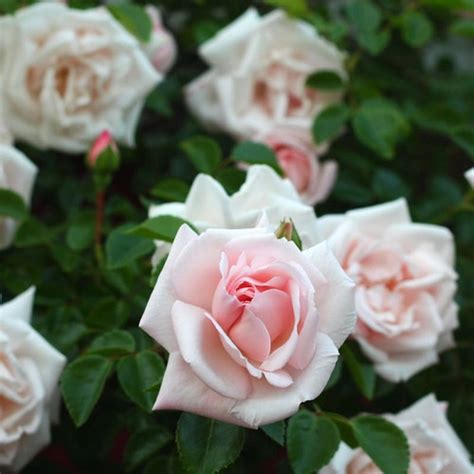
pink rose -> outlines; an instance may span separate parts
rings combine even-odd
[[[178,409],[253,428],[288,417],[296,412],[301,402],[313,399],[324,389],[338,357],[338,348],[352,331],[354,323],[353,283],[347,278],[325,243],[319,244],[303,252],[292,242],[276,238],[274,233],[261,228],[235,230],[211,229],[197,235],[184,225],[178,233],[139,325],[170,353],[167,368],[154,409]]]
[[[331,247],[342,266],[357,285],[355,299],[358,321],[354,335],[366,355],[374,362],[376,371],[385,378],[394,382],[407,379],[419,371],[437,362],[439,352],[454,345],[452,332],[458,325],[457,306],[453,300],[457,275],[453,268],[454,254],[453,238],[448,229],[438,226],[412,223],[405,200],[401,199],[393,202],[353,211],[337,216],[325,216],[318,221],[323,237],[328,238]]]
[[[446,404],[438,402],[432,393],[420,400],[410,407],[395,415],[386,415],[386,417],[404,431],[409,444],[410,454],[410,462],[408,474],[472,474],[473,468],[469,460],[469,454],[447,420],[446,413]],[[342,443],[337,453],[328,465],[320,471],[320,474],[382,474],[381,470],[376,466],[366,453],[359,448],[354,450]]]
[[[285,129],[273,131],[259,140],[267,144],[274,152],[280,166],[283,170],[286,176],[293,184],[297,190],[303,202],[310,205],[314,205],[326,199],[334,184],[337,176],[337,163],[333,161],[328,161],[321,164],[318,160],[319,150],[314,147],[305,133],[302,133],[297,130]]]
[[[344,56],[336,47],[319,36],[313,26],[290,18],[280,9],[261,17],[254,8],[250,8],[241,16],[200,47],[199,52],[204,61],[210,65],[210,70],[189,84],[186,91],[187,103],[194,114],[208,127],[228,132],[239,139],[267,133],[278,127],[300,128],[309,135],[312,122],[315,116],[329,104],[341,100],[340,92],[321,91],[306,87],[306,80],[310,74],[322,70],[332,70],[342,76],[346,76],[343,64]]]
[[[474,167],[465,172],[465,176],[472,188],[473,186],[474,188]]]
[[[160,12],[156,7],[149,5],[146,8],[152,22],[153,28],[151,40],[145,45],[145,51],[156,70],[162,74],[167,73],[174,63],[177,55],[177,48],[175,40],[171,34],[163,25]]]

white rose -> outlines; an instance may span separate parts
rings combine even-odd
[[[2,401],[2,412],[0,418],[0,467],[20,471],[50,440],[50,424],[57,411],[58,394],[57,383],[66,361],[65,357],[56,350],[39,334],[30,325],[34,294],[34,288],[30,288],[12,301],[0,306],[0,397]]]
[[[37,167],[22,153],[11,145],[10,138],[8,131],[0,121],[0,188],[12,190],[21,196],[27,204],[29,204],[34,183],[37,172]],[[13,219],[0,216],[0,249],[8,247],[12,242],[17,226],[17,222]]]
[[[150,207],[149,216],[154,217],[160,215],[174,215],[187,220],[193,224],[201,231],[211,228],[248,228],[256,225],[264,210],[268,221],[268,225],[276,230],[282,219],[288,217],[292,218],[305,248],[311,247],[320,241],[318,234],[316,216],[313,208],[303,203],[294,187],[289,180],[280,178],[270,167],[259,165],[249,167],[246,179],[240,190],[231,196],[228,196],[221,184],[208,175],[202,174],[198,175],[194,181],[185,203],[169,203]],[[158,250],[154,257],[155,264],[168,252],[170,246],[157,241]]]
[[[465,172],[465,177],[468,181],[472,188],[473,186],[474,188],[474,167]]]
[[[211,128],[224,130],[238,138],[266,134],[279,127],[301,128],[309,134],[313,118],[329,104],[340,99],[340,93],[320,91],[305,87],[308,75],[321,70],[332,70],[342,76],[346,76],[343,64],[344,56],[336,47],[319,36],[312,25],[291,19],[281,9],[262,17],[252,8],[221,31],[213,38],[202,45],[199,52],[203,59],[210,65],[211,69],[188,85],[186,92],[187,103],[195,115],[206,125]]]
[[[386,415],[387,418],[403,430],[408,440],[410,452],[410,462],[408,474],[472,474],[474,469],[469,460],[469,454],[459,438],[452,428],[446,416],[446,404],[437,402],[435,396],[431,394],[420,400],[410,407],[396,415]],[[338,451],[329,464],[321,470],[319,474],[381,474],[381,471],[360,448],[353,450],[342,442]]]
[[[4,114],[15,137],[22,139],[40,148],[53,148],[68,152],[81,152],[87,149],[101,130],[109,129],[117,141],[133,146],[135,130],[145,98],[162,77],[155,70],[142,50],[138,41],[131,35],[102,7],[85,11],[70,9],[63,5],[54,3],[40,3],[18,11],[6,28],[3,47],[2,98],[4,105]]]

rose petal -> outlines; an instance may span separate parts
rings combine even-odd
[[[228,333],[230,337],[237,347],[249,358],[260,362],[265,360],[269,355],[271,347],[271,341],[270,336],[263,322],[253,314],[251,310],[247,307],[240,318],[232,327]]]
[[[304,252],[311,260],[327,280],[327,284],[316,288],[316,307],[318,311],[320,324],[319,330],[330,336],[338,348],[354,329],[356,319],[354,299],[355,286],[342,269],[328,246],[327,242],[323,242]]]
[[[238,399],[242,399],[248,396],[251,388],[247,371],[232,360],[223,347],[217,331],[202,309],[177,301],[172,307],[172,322],[181,355],[185,361],[189,364],[197,376],[210,388],[223,396]]]
[[[317,333],[316,351],[310,364],[302,371],[288,370],[294,381],[292,385],[285,389],[274,387],[264,380],[252,379],[253,388],[252,396],[245,400],[238,401],[231,410],[233,415],[249,426],[256,427],[275,422],[288,417],[295,413],[302,402],[316,398],[322,391],[326,385],[337,361],[338,352],[331,339],[322,333]]]
[[[248,306],[248,309],[258,318],[263,322],[269,334],[272,341],[282,334],[289,334],[295,319],[290,298],[285,292],[275,289],[270,289],[262,292],[258,292]]]
[[[152,292],[142,317],[140,321],[139,326],[168,351],[171,352],[177,349],[177,344],[172,325],[170,313],[175,300],[175,292],[172,280],[172,268],[176,259],[187,245],[198,238],[195,232],[190,229],[187,225],[183,225],[178,231],[166,262],[162,270],[159,278]]]
[[[186,363],[179,353],[175,352],[170,354],[167,366],[153,410],[180,410],[238,425],[249,427],[244,421],[238,418],[231,412],[236,400],[224,397],[212,390],[199,379],[195,374],[190,365]]]
[[[0,321],[4,321],[8,319],[12,321],[20,320],[30,324],[32,313],[35,291],[35,287],[31,287],[12,300],[6,303],[0,305]]]

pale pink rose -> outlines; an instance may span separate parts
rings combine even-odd
[[[152,22],[153,29],[151,39],[145,46],[145,51],[156,70],[162,74],[166,74],[171,68],[176,60],[177,52],[177,45],[172,35],[163,25],[160,12],[156,7],[149,5],[146,8]]]
[[[468,181],[472,188],[473,186],[474,188],[474,167],[465,172],[465,177]]]
[[[452,332],[458,325],[457,306],[453,299],[456,289],[457,274],[454,270],[454,250],[453,237],[447,228],[432,225],[412,223],[405,200],[401,199],[393,202],[348,212],[344,215],[322,217],[318,221],[323,238],[328,238],[331,247],[342,266],[357,285],[355,299],[358,321],[354,335],[366,355],[374,362],[375,370],[383,377],[394,382],[407,379],[419,371],[437,362],[439,352],[454,345]]]
[[[207,127],[228,132],[239,139],[267,133],[278,127],[300,128],[310,136],[310,128],[315,116],[329,104],[340,100],[341,93],[316,90],[306,87],[306,80],[310,74],[322,70],[331,70],[346,78],[343,64],[344,56],[335,46],[319,36],[313,26],[289,17],[280,9],[261,17],[254,8],[250,8],[241,16],[200,47],[199,52],[204,61],[209,64],[210,70],[189,84],[185,92],[187,102],[191,110]]]
[[[4,115],[15,138],[21,139],[39,148],[52,148],[68,152],[85,152],[101,130],[109,129],[118,142],[133,146],[135,131],[146,96],[162,78],[152,65],[143,51],[139,42],[103,7],[84,10],[73,9],[59,3],[43,2],[18,10],[2,30],[0,42],[4,52],[0,56],[1,75],[0,98]]]
[[[307,134],[297,130],[287,129],[277,129],[262,137],[257,137],[256,140],[261,141],[268,145],[275,153],[277,160],[285,175],[293,184],[300,195],[303,202],[310,205],[314,205],[326,199],[334,184],[337,176],[337,163],[333,161],[319,162],[318,157],[323,149],[328,147],[322,147],[316,148],[308,138]]]
[[[395,415],[384,416],[404,431],[408,441],[410,452],[410,462],[408,474],[472,474],[474,469],[470,462],[468,452],[457,435],[452,428],[446,416],[447,404],[438,402],[432,393],[420,400],[410,407]],[[329,465],[320,470],[320,474],[382,474],[382,472],[360,448],[353,450],[343,443]]]
[[[50,425],[58,415],[59,396],[57,383],[66,361],[65,357],[56,350],[38,333],[30,326],[35,288],[31,288],[15,299],[0,306],[0,399],[1,403],[0,420],[0,470],[9,472],[21,470],[50,440]]]
[[[100,154],[110,147],[115,153],[118,153],[118,148],[114,140],[112,134],[108,130],[104,130],[97,138],[93,144],[87,155],[86,159],[87,163],[90,167],[94,167],[95,164]]]
[[[276,238],[275,234],[262,228],[233,230],[211,229],[197,235],[186,226],[181,226],[139,325],[170,353],[167,369],[154,408],[182,410],[253,428],[286,418],[296,412],[300,403],[316,398],[324,388],[337,360],[339,347],[351,332],[355,321],[353,284],[344,273],[325,243],[319,244],[303,252],[292,242]]]

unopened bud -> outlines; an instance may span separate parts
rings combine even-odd
[[[290,218],[286,218],[281,221],[279,226],[275,232],[276,238],[284,238],[289,241],[293,241],[297,247],[301,250],[302,248],[302,243],[299,235],[295,227],[293,220]]]
[[[91,168],[100,172],[110,173],[114,171],[118,168],[120,162],[119,151],[111,133],[107,130],[104,130],[98,137],[92,146],[86,158],[87,165]]]

